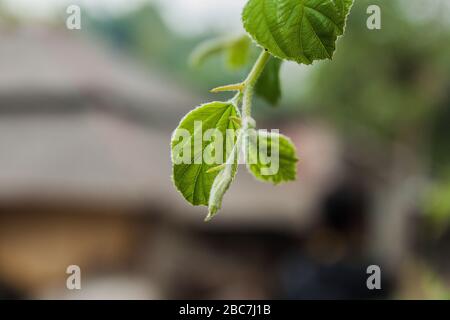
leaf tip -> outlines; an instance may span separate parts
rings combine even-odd
[[[219,207],[218,209],[216,206],[210,206],[208,214],[204,221],[206,223],[211,221],[214,216],[215,216],[218,211]]]

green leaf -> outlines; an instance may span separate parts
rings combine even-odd
[[[285,136],[280,134],[263,130],[255,131],[253,129],[253,133],[249,133],[247,139],[247,156],[246,158],[248,171],[253,174],[258,180],[275,184],[279,184],[283,182],[296,181],[297,164],[298,160],[295,147],[291,140]]]
[[[262,74],[255,87],[256,94],[264,99],[273,106],[277,105],[281,97],[280,74],[280,69],[282,62],[281,60],[276,58],[271,58],[267,64]]]
[[[314,60],[331,59],[334,53],[338,36],[343,34],[347,17],[354,0],[249,0],[243,11],[243,23],[246,30],[261,47],[265,48],[273,55],[281,59],[291,60],[305,64],[311,64]]]
[[[205,41],[201,43],[194,49],[189,58],[190,64],[196,68],[204,63],[210,58],[225,51],[228,45],[229,39],[221,37],[223,38],[217,38],[210,40]]]
[[[208,205],[211,191],[217,177],[223,175],[222,172],[228,166],[221,170],[211,170],[225,163],[234,151],[237,138],[236,132],[239,128],[233,119],[240,118],[239,112],[236,106],[230,102],[212,102],[198,107],[186,115],[172,135],[171,147],[172,161],[172,173],[173,181],[177,189],[187,201],[194,205]],[[233,135],[227,134],[227,130],[232,130]],[[208,136],[207,131],[214,132]],[[230,175],[234,176],[235,171]],[[220,134],[223,139],[219,139]]]
[[[220,54],[225,56],[227,67],[233,70],[239,69],[246,66],[248,64],[250,56],[252,43],[250,38],[245,34],[232,37],[221,37],[205,41],[195,48],[190,57],[190,64],[197,67],[204,63],[205,61],[214,56]]]
[[[237,172],[238,167],[239,153],[241,149],[242,132],[241,129],[238,133],[236,143],[231,153],[228,157],[227,161],[225,165],[220,171],[215,179],[211,189],[208,208],[209,210],[208,215],[205,221],[211,220],[221,208],[223,198],[225,194],[228,190],[232,183]]]
[[[250,38],[246,35],[236,38],[235,41],[230,42],[227,49],[227,64],[229,68],[235,70],[244,67],[248,64],[250,56],[251,42]]]

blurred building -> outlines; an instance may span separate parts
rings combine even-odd
[[[167,176],[163,170],[154,170],[170,158],[164,151],[167,136],[158,128],[169,114],[177,112],[176,107],[193,99],[180,89],[158,77],[151,78],[128,61],[118,57],[101,45],[81,39],[69,33],[36,28],[5,30],[1,32],[0,64],[2,72],[0,76],[0,210],[1,217],[0,264],[1,279],[26,292],[39,292],[43,287],[61,282],[66,266],[73,264],[111,269],[126,266],[132,247],[138,236],[135,232],[144,211],[157,212],[165,205],[161,200],[174,195],[164,196]]]

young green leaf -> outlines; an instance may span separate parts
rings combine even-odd
[[[215,179],[211,189],[208,208],[209,210],[206,220],[207,221],[211,220],[217,213],[221,209],[223,197],[228,190],[236,175],[238,167],[239,154],[241,149],[242,133],[241,129],[238,132],[236,143],[226,162],[225,166],[221,169],[219,173]]]
[[[245,29],[260,46],[267,49],[273,55],[279,58],[294,61],[305,64],[311,64],[314,60],[331,59],[334,53],[338,36],[343,34],[347,17],[354,0],[249,0],[244,9],[242,17]]]
[[[267,64],[262,74],[255,87],[255,93],[264,99],[273,106],[277,105],[281,97],[280,74],[280,69],[282,61],[276,58],[271,58]]]
[[[244,35],[239,38],[236,38],[235,41],[230,42],[227,51],[227,64],[229,68],[234,70],[239,69],[247,65],[249,61],[252,42],[248,36],[244,34]]]
[[[250,38],[245,34],[237,36],[229,37],[220,37],[205,41],[195,48],[190,57],[190,64],[196,67],[201,65],[210,58],[216,55],[224,55],[226,59],[226,64],[228,68],[235,70],[244,67],[248,64],[250,56],[252,43]]]
[[[205,41],[198,45],[191,54],[189,58],[190,64],[195,67],[202,65],[207,60],[215,55],[223,53],[226,49],[230,39],[221,37],[223,38],[217,38]]]
[[[224,170],[211,170],[227,162],[235,147],[238,126],[235,119],[241,117],[237,108],[232,102],[212,102],[198,107],[186,115],[172,135],[171,147],[172,161],[172,175],[175,186],[187,201],[194,205],[208,205],[211,191],[216,178]]]
[[[295,147],[291,140],[285,136],[277,133],[269,133],[264,130],[258,130],[253,135],[249,134],[247,138],[247,168],[258,180],[272,183],[276,185],[282,182],[296,181],[297,164],[298,160]]]

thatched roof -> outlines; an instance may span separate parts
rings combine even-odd
[[[160,199],[159,190],[168,179],[167,171],[160,170],[161,166],[169,161],[169,151],[170,123],[178,119],[195,103],[195,99],[182,88],[155,72],[150,73],[123,56],[116,54],[105,45],[79,36],[75,33],[36,28],[12,30],[0,32],[0,123],[0,197],[5,198],[28,196],[42,199],[45,195],[54,198],[61,196],[69,198],[74,196],[95,198],[148,200],[148,196],[157,195],[154,199]]]

